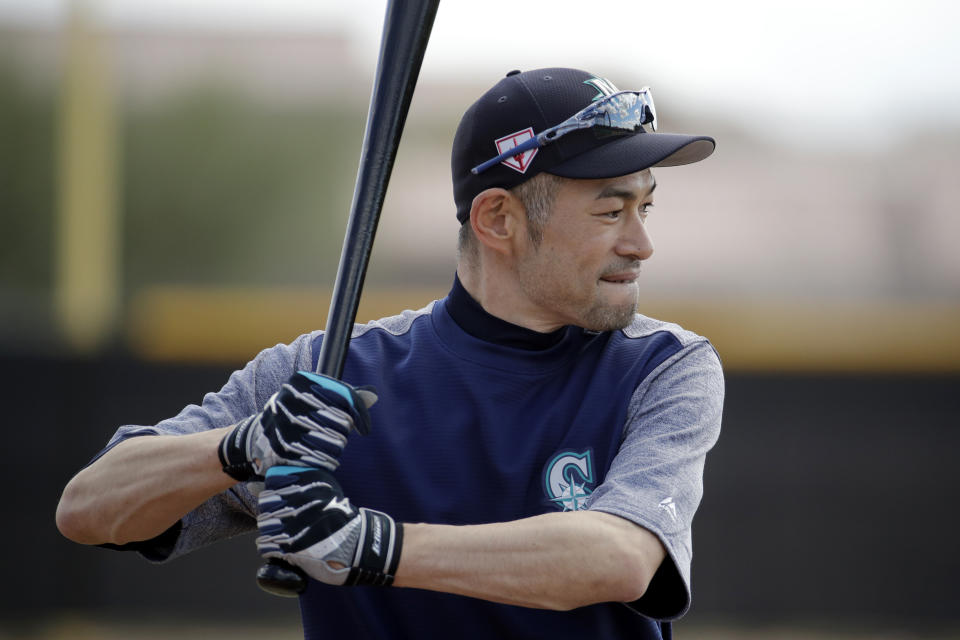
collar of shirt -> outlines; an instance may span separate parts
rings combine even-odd
[[[456,275],[446,303],[446,309],[454,321],[462,330],[476,338],[493,343],[511,347],[535,351],[548,349],[558,344],[566,333],[566,328],[562,327],[550,333],[542,333],[516,325],[491,315],[469,294]]]

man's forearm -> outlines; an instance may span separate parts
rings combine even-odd
[[[511,522],[468,526],[404,524],[404,545],[394,585],[453,593],[521,606],[565,610],[598,602],[635,600],[642,595],[665,555],[662,544],[652,533],[622,518],[601,512],[581,511],[547,514]]]
[[[142,436],[122,442],[75,476],[65,488],[57,510],[57,526],[66,537],[83,544],[122,543],[149,539],[163,532],[188,512],[212,496],[225,490],[237,482],[224,473],[217,454],[217,447],[228,428],[180,436]]]

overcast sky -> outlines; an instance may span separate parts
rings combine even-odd
[[[918,129],[960,128],[960,39],[957,35],[960,2],[922,0],[908,2],[843,0],[638,2],[626,0],[594,2],[499,0],[442,0],[421,76],[433,80],[473,78],[487,85],[511,68],[529,69],[544,66],[575,66],[608,76],[623,89],[634,83],[653,85],[655,95],[668,91],[673,103],[687,101],[770,136],[793,143],[882,146]],[[108,24],[192,26],[238,30],[262,28],[303,31],[347,30],[354,38],[353,60],[372,69],[375,62],[386,1],[382,0],[88,0]],[[58,23],[66,13],[67,0],[0,0],[0,22]]]

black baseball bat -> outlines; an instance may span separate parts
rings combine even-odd
[[[379,56],[352,205],[317,367],[318,373],[337,378],[342,374],[375,234],[396,154],[440,0],[388,0]],[[299,569],[282,561],[271,559],[257,571],[257,584],[267,592],[282,596],[295,597],[307,589],[307,576]]]

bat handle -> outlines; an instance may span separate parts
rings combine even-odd
[[[308,578],[302,570],[279,559],[271,559],[259,567],[256,578],[260,588],[271,594],[283,597],[297,597],[307,588]]]

